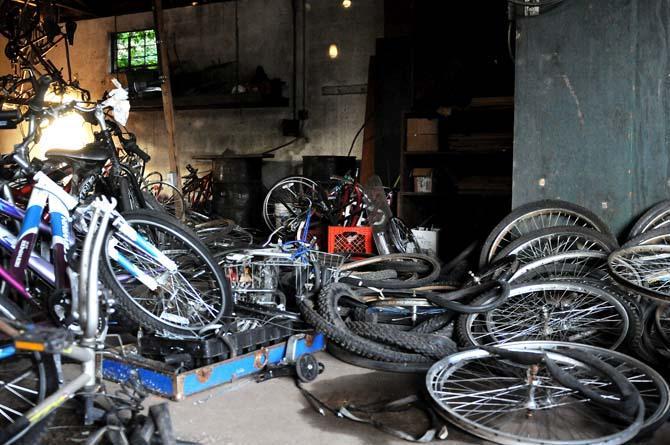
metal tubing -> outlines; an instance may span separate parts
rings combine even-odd
[[[104,211],[101,221],[97,230],[91,253],[91,259],[89,264],[87,285],[86,292],[86,300],[89,319],[87,321],[84,333],[84,338],[90,337],[95,340],[97,331],[98,323],[99,302],[98,293],[98,275],[99,261],[103,243],[111,215],[109,211]],[[92,321],[92,315],[96,315]]]
[[[71,381],[63,386],[53,394],[47,397],[39,404],[27,412],[25,416],[29,419],[31,423],[36,422],[50,412],[55,407],[60,405],[71,398],[81,389],[89,383],[89,376],[85,374],[81,374]]]
[[[68,351],[64,351],[61,355],[75,360],[84,363],[88,361],[94,361],[95,355],[93,351],[89,348],[84,348],[79,346],[73,345]]]
[[[96,207],[89,223],[89,233],[85,239],[81,257],[80,266],[81,267],[79,279],[79,292],[84,292],[87,290],[89,265],[91,257],[90,255],[93,241],[93,233],[100,217],[100,209]],[[88,323],[89,314],[87,311],[87,298],[83,296],[79,300],[79,312],[82,326],[86,326]]]

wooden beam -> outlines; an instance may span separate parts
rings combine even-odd
[[[153,11],[159,62],[161,67],[162,74],[161,78],[162,82],[161,86],[164,116],[166,128],[169,166],[169,177],[174,186],[181,190],[181,178],[179,170],[179,153],[176,141],[174,107],[170,76],[170,68],[168,50],[168,46],[164,40],[166,35],[164,23],[162,4],[162,0],[153,0],[154,7]],[[180,218],[185,214],[180,201],[175,195],[176,216]]]

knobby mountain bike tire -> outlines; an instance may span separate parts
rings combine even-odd
[[[196,335],[199,330],[231,315],[233,308],[232,292],[227,279],[208,250],[190,230],[170,216],[144,210],[126,212],[123,216],[131,226],[151,242],[178,265],[178,272],[171,275],[159,264],[136,247],[116,235],[111,229],[104,244],[105,253],[101,262],[101,279],[114,293],[119,307],[135,322],[149,331],[165,332],[175,335]],[[156,291],[152,291],[132,277],[109,257],[108,249],[113,238],[117,242],[116,249],[120,251],[136,266],[159,281],[160,285]]]
[[[358,268],[380,263],[386,264],[389,269],[395,269],[394,264],[395,262],[401,270],[403,267],[403,263],[423,263],[428,265],[430,269],[426,276],[404,280],[370,280],[354,277],[342,277],[339,281],[362,287],[372,287],[388,289],[405,289],[423,286],[432,283],[439,277],[440,271],[440,264],[436,259],[427,255],[419,254],[387,254],[346,264],[339,270],[342,272],[351,272]]]

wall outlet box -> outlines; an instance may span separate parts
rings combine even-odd
[[[282,119],[282,132],[284,136],[296,137],[300,137],[300,121],[296,119]]]

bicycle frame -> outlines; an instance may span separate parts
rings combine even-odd
[[[79,342],[60,351],[45,353],[56,353],[73,359],[81,364],[82,373],[32,408],[5,430],[0,432],[0,442],[8,445],[19,439],[33,426],[83,389],[85,395],[89,396],[86,400],[85,424],[91,424],[92,396],[95,392],[96,381],[95,364],[95,346],[104,342],[104,338],[98,338],[98,315],[99,307],[98,284],[98,265],[107,228],[113,215],[114,201],[98,200],[89,225],[98,229],[89,232],[84,243],[79,281],[79,288],[83,290],[79,303],[79,311],[83,316],[83,334]],[[0,360],[10,357],[15,354],[17,350],[36,351],[44,350],[44,344],[17,341],[16,337],[14,345],[0,347]],[[11,336],[12,332],[5,332]]]
[[[31,194],[25,213],[10,203],[0,199],[0,213],[16,219],[23,220],[18,237],[14,237],[6,228],[0,226],[0,246],[12,252],[9,271],[5,271],[0,267],[0,278],[7,278],[8,283],[26,298],[31,298],[25,288],[25,272],[28,268],[36,273],[43,279],[58,289],[71,288],[68,278],[66,253],[74,243],[70,214],[79,204],[78,200],[69,194],[42,172],[34,174],[35,185]],[[177,265],[158,249],[134,230],[116,211],[113,223],[118,235],[163,265],[168,273],[177,271]],[[117,250],[115,242],[110,242],[107,250],[111,258],[131,275],[153,291],[160,287],[155,278],[148,276]],[[40,230],[51,234],[52,240],[51,244],[53,259],[53,264],[40,257],[34,250]],[[46,225],[40,220],[48,204],[51,225]]]

